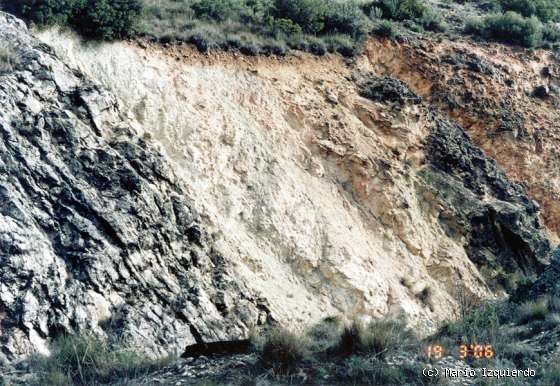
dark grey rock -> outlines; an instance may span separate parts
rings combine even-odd
[[[374,101],[391,102],[403,106],[408,103],[418,104],[422,99],[416,94],[402,81],[388,76],[381,77],[369,76],[359,84],[359,92],[361,96]]]
[[[22,58],[18,70],[0,75],[0,354],[12,360],[35,351],[44,351],[48,341],[64,333],[95,333],[110,339],[117,338],[152,355],[180,354],[188,344],[247,338],[249,326],[257,323],[266,305],[235,279],[226,261],[215,253],[192,205],[184,196],[184,188],[174,175],[165,158],[135,134],[122,117],[114,96],[68,68],[28,33],[24,24],[9,15],[0,13],[0,40],[12,43]],[[232,305],[224,309],[218,300],[225,292]]]
[[[551,247],[540,219],[538,205],[528,197],[521,186],[509,180],[503,171],[475,145],[459,126],[433,112],[433,128],[426,142],[428,158],[428,167],[424,172],[425,179],[434,189],[440,202],[447,208],[448,214],[440,219],[451,234],[460,234],[466,237],[468,255],[478,266],[488,268],[495,272],[502,269],[509,273],[518,272],[524,275],[532,275],[542,272],[547,263]]]
[[[550,88],[546,85],[539,85],[534,89],[533,94],[536,97],[541,99],[545,99],[549,97],[550,95]]]
[[[488,274],[487,279],[491,279],[491,275],[503,271],[510,273],[516,272],[525,275],[534,275],[543,271],[548,261],[551,246],[539,217],[539,207],[526,193],[520,185],[509,180],[504,172],[474,144],[462,128],[425,104],[427,110],[430,133],[425,142],[426,166],[421,172],[425,182],[425,187],[445,209],[440,216],[440,222],[451,237],[467,240],[466,251],[470,258],[482,271]],[[404,82],[388,77],[379,77],[369,74],[359,85],[361,95],[375,101],[403,105],[407,103],[420,104],[424,102]]]
[[[547,294],[560,297],[560,245],[551,253],[550,264],[536,281],[533,285],[530,292],[533,298],[538,296]]]

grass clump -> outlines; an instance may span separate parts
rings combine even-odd
[[[512,11],[520,14],[526,17],[530,17],[534,16],[545,22],[557,20],[560,12],[560,0],[499,0],[499,6],[505,11]]]
[[[538,321],[543,321],[548,320],[549,324],[555,325],[558,318],[558,313],[560,313],[560,298],[549,296],[544,296],[537,299],[525,302],[519,305],[517,312],[517,324],[526,324]]]
[[[463,319],[453,322],[448,322],[443,325],[437,335],[438,338],[446,338],[451,340],[452,344],[465,344],[475,342],[483,342],[489,344],[494,344],[499,340],[500,334],[500,329],[503,324],[509,322],[509,318],[506,303],[494,302],[496,303],[488,303],[483,305],[467,315]]]
[[[526,324],[538,320],[544,320],[549,312],[548,301],[545,297],[534,301],[529,301],[524,303],[520,305],[518,312],[518,323],[522,324]]]
[[[48,357],[37,356],[33,357],[30,362],[31,368],[41,375],[40,386],[83,386],[109,384],[138,378],[164,366],[168,360],[155,361],[147,359],[131,350],[118,350],[111,347],[105,342],[94,336],[62,336],[52,344],[52,355]]]
[[[278,374],[288,374],[293,372],[296,368],[308,355],[308,344],[303,337],[285,329],[277,327],[268,332],[259,346],[258,352],[260,363],[266,368],[272,369]]]
[[[527,47],[534,47],[539,45],[542,41],[543,36],[542,23],[535,17],[526,18],[515,12],[508,11],[504,14],[492,15],[482,18],[472,19],[466,24],[465,32],[482,37],[488,40],[493,40],[511,44],[515,44]]]
[[[343,330],[336,348],[336,353],[346,356],[358,354],[369,355],[380,358],[395,352],[399,349],[412,345],[417,341],[414,335],[402,322],[382,319],[383,320],[375,320],[367,324],[357,321],[354,322]]]
[[[20,58],[16,50],[10,44],[3,42],[0,45],[0,74],[7,72],[13,71],[20,61]]]
[[[397,30],[393,22],[389,20],[382,20],[374,29],[373,31],[376,35],[389,38],[395,38],[397,35]]]

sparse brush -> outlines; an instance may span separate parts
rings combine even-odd
[[[351,57],[355,55],[361,51],[361,45],[357,44],[348,37],[348,36],[340,34],[336,34],[334,35],[329,35],[323,38],[323,40],[329,52],[338,53],[346,57]]]
[[[552,361],[552,362],[543,367],[541,379],[542,384],[545,385],[557,386],[560,385],[560,364],[556,362]]]
[[[344,360],[341,365],[337,370],[337,377],[345,382],[352,382],[352,384],[367,385],[397,385],[404,384],[406,377],[404,372],[399,368],[389,366],[379,359],[368,357],[351,357]]]
[[[549,312],[549,302],[548,298],[541,298],[534,301],[529,301],[524,303],[519,307],[518,314],[518,323],[522,324],[526,324],[535,321],[540,320],[544,320]]]
[[[283,374],[288,374],[294,371],[297,366],[307,357],[309,342],[304,337],[282,328],[276,327],[266,333],[258,352],[260,363],[266,368],[273,369],[276,373]]]
[[[393,22],[389,20],[382,20],[374,29],[374,33],[379,36],[390,38],[395,38],[397,34],[397,31],[395,26]],[[404,285],[408,288],[411,288],[406,285]]]
[[[397,351],[397,349],[412,346],[418,341],[412,331],[403,323],[398,321],[382,319],[383,320],[374,320],[367,324],[357,320],[345,328],[340,336],[335,352],[340,355],[347,356],[357,354],[371,355],[381,358],[390,353]]]
[[[33,370],[44,374],[46,378],[42,380],[41,386],[77,385],[78,386],[113,382],[136,378],[158,369],[169,363],[170,358],[159,361],[150,360],[130,350],[112,348],[107,343],[94,336],[85,335],[81,336],[63,336],[53,343],[51,356],[45,357],[37,355],[31,358],[30,365]]]
[[[12,46],[7,43],[0,43],[0,74],[4,72],[8,72],[14,70],[15,68],[20,62],[20,58],[16,50]]]

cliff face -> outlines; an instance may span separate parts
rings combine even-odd
[[[366,55],[371,66],[376,72],[397,77],[408,83],[410,87],[425,98],[435,107],[449,116],[463,127],[476,144],[490,157],[496,160],[509,178],[522,184],[531,196],[540,205],[542,218],[553,241],[558,243],[560,232],[560,114],[558,107],[560,102],[560,69],[554,53],[545,50],[527,51],[496,44],[476,44],[466,41],[438,41],[424,39],[401,44],[385,41],[371,40],[366,49]]]
[[[246,338],[249,327],[275,320],[294,327],[331,315],[374,317],[403,313],[425,333],[457,312],[459,296],[480,300],[500,294],[509,275],[539,273],[545,265],[551,248],[536,204],[467,135],[415,82],[403,83],[374,63],[371,55],[348,61],[336,56],[322,58],[300,55],[283,58],[248,58],[232,54],[200,54],[185,46],[164,47],[141,43],[82,44],[73,36],[53,31],[40,32],[41,44],[15,18],[0,16],[0,37],[17,45],[22,61],[16,71],[0,75],[1,180],[0,229],[0,311],[2,352],[11,358],[46,348],[46,341],[60,333],[92,330],[108,337],[118,336],[154,355],[180,351],[188,344]]]
[[[0,353],[10,359],[36,351],[46,351],[47,340],[65,332],[93,332],[110,337],[118,336],[152,354],[181,353],[186,345],[203,340],[215,340],[246,336],[249,327],[267,318],[257,298],[228,272],[228,263],[213,249],[181,182],[161,154],[137,136],[120,113],[114,97],[67,67],[53,55],[48,47],[31,37],[23,24],[10,16],[0,13],[0,39],[15,46],[22,61],[15,71],[0,75]]]

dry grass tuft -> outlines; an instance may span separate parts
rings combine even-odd
[[[0,45],[0,73],[11,72],[16,68],[20,61],[20,57],[14,47],[3,41]]]

